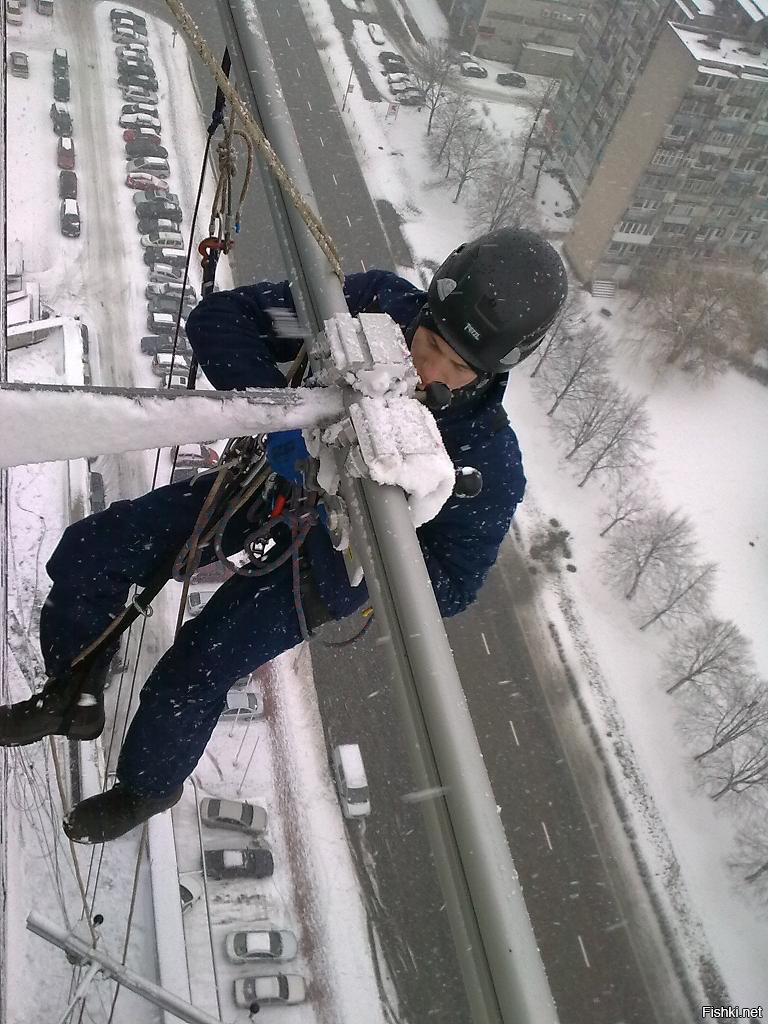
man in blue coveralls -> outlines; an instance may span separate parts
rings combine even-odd
[[[451,403],[434,417],[454,465],[470,465],[482,473],[483,491],[469,501],[455,496],[417,534],[441,613],[447,617],[462,611],[475,598],[495,560],[525,486],[520,449],[502,407],[507,371],[537,349],[568,295],[566,272],[556,251],[538,235],[524,230],[502,229],[459,246],[438,269],[426,293],[393,273],[377,270],[346,276],[344,291],[350,312],[386,312],[403,329],[422,388],[439,381],[451,388]],[[64,820],[65,831],[75,842],[94,843],[114,839],[176,803],[214,728],[232,683],[300,642],[302,635],[294,595],[291,561],[287,560],[263,577],[234,575],[218,589],[199,616],[186,622],[149,677],[119,756],[115,787],[78,804]],[[110,648],[80,694],[64,702],[62,685],[73,661],[124,608],[132,585],[146,586],[160,563],[181,549],[192,532],[214,478],[205,475],[194,482],[161,487],[137,499],[118,501],[67,529],[47,566],[53,585],[41,615],[40,641],[49,681],[41,693],[0,711],[0,745],[23,745],[55,733],[83,739],[99,736],[104,726],[102,683]],[[287,383],[277,365],[295,358],[302,341],[276,335],[270,309],[294,310],[287,283],[261,283],[208,296],[189,316],[186,331],[203,371],[217,390],[281,387]],[[348,615],[367,600],[366,586],[350,587],[342,554],[336,551],[323,524],[310,528],[301,553],[314,597],[310,625]],[[306,451],[299,431],[284,434],[266,449],[275,473],[289,477]],[[224,536],[225,551],[235,553],[253,527],[243,513],[233,517]],[[217,557],[207,550],[203,564]]]

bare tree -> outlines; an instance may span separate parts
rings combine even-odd
[[[756,894],[763,902],[768,903],[768,815],[764,806],[757,814],[753,814],[739,830],[736,836],[736,853],[729,860],[729,867],[740,876],[741,880],[750,887],[750,899]]]
[[[496,151],[496,143],[484,125],[478,122],[455,133],[451,143],[452,177],[457,183],[457,190],[452,201],[456,204],[467,182],[476,178],[494,156]]]
[[[498,157],[493,159],[482,169],[475,183],[473,194],[468,206],[476,221],[484,231],[490,232],[502,227],[531,227],[535,225],[536,219],[535,210],[530,197],[519,185],[517,167],[512,161]]]
[[[741,269],[703,266],[700,260],[679,260],[672,264],[667,263],[645,271],[642,282],[646,293],[645,305],[651,320],[647,344],[658,366],[675,365],[697,377],[707,379],[726,370],[731,352],[751,352],[760,337],[760,322],[764,323],[768,305],[768,290],[760,278]]]
[[[605,537],[614,527],[623,523],[632,521],[647,510],[649,503],[649,482],[646,478],[620,471],[617,475],[616,486],[611,489],[609,498],[606,504],[599,509],[598,514],[607,523],[600,532],[600,537]]]
[[[733,621],[724,621],[708,615],[703,620],[677,636],[665,655],[665,677],[669,683],[666,692],[672,694],[688,683],[698,683],[743,674],[749,657],[749,644]]]
[[[694,553],[693,529],[690,520],[678,510],[668,511],[661,508],[654,508],[648,513],[638,518],[636,522],[624,525],[611,543],[606,561],[608,575],[625,590],[624,597],[629,601],[635,597],[641,582],[649,572],[663,569],[672,563],[691,558]]]
[[[702,611],[709,603],[717,567],[715,563],[696,563],[682,559],[670,564],[663,573],[658,573],[654,581],[654,593],[649,601],[654,607],[653,614],[639,627],[641,632],[660,621],[665,625],[678,624],[683,620]]]
[[[592,389],[584,398],[568,404],[560,428],[572,445],[565,457],[568,461],[576,455],[585,472],[577,486],[583,487],[594,473],[600,471],[624,471],[637,467],[642,461],[643,455],[652,445],[644,398],[633,398],[626,390],[617,388],[608,380]]]
[[[587,321],[583,306],[583,302],[575,288],[569,288],[567,299],[550,332],[547,340],[538,351],[538,356],[530,377],[535,378],[544,362],[550,354],[554,354],[561,348],[563,344],[570,343],[573,336]]]
[[[750,737],[748,742],[733,744],[727,748],[732,754],[725,762],[718,781],[720,788],[710,795],[715,802],[730,792],[738,794],[757,786],[765,786],[768,781],[768,738],[762,736],[754,738]]]
[[[441,164],[448,148],[456,132],[469,127],[476,122],[469,94],[464,91],[451,91],[446,92],[444,101],[436,111],[434,119],[434,133],[431,137],[433,148],[432,156],[435,163]]]
[[[558,359],[548,364],[537,381],[537,390],[554,399],[546,414],[551,417],[566,398],[573,398],[594,392],[595,384],[601,385],[607,384],[608,377],[605,368],[607,357],[607,348],[602,333],[585,325],[572,334],[567,345],[563,345]]]
[[[528,132],[524,143],[517,179],[519,181],[524,173],[527,157],[538,128],[542,113],[551,106],[552,101],[559,88],[559,80],[554,79],[541,98],[535,112]]]
[[[753,733],[768,736],[768,695],[764,681],[754,678],[749,682],[733,688],[719,703],[719,713],[712,730],[709,746],[695,755],[694,761],[700,762],[725,746]]]
[[[416,54],[411,72],[412,79],[425,98],[425,104],[429,111],[429,115],[426,135],[430,135],[434,118],[437,110],[446,99],[449,86],[453,83],[455,69],[457,61],[447,41],[438,40],[417,48]]]

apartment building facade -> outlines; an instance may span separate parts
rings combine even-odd
[[[760,41],[764,28],[763,13],[752,0],[716,6],[712,3],[657,5],[650,0],[644,4],[601,5],[604,13],[613,5],[613,13],[601,23],[592,17],[578,49],[582,76],[568,74],[552,112],[553,149],[581,206],[563,246],[580,280],[626,282],[641,268],[654,260],[693,256],[706,260],[739,261],[761,271],[768,267],[768,49]],[[630,7],[644,10],[640,26]]]

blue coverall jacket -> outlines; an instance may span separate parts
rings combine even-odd
[[[301,641],[289,561],[262,578],[235,576],[223,583],[199,615],[185,623],[144,684],[139,705],[120,754],[116,775],[122,783],[141,794],[161,797],[182,783],[193,771],[216,724],[231,684]],[[204,477],[195,482],[161,487],[137,499],[113,502],[106,510],[69,526],[46,567],[54,584],[41,614],[41,646],[48,673],[55,676],[100,633],[126,603],[132,584],[146,585],[160,562],[181,549],[192,531],[212,480]],[[453,616],[472,602],[493,564],[525,486],[519,447],[501,408],[505,380],[500,379],[470,404],[436,416],[447,451],[457,466],[473,466],[483,474],[483,490],[475,499],[451,498],[435,518],[418,529],[419,540],[442,615]],[[301,343],[275,337],[267,308],[293,308],[287,283],[262,283],[208,296],[187,320],[187,334],[206,376],[218,390],[284,386],[286,381],[276,364],[292,360]],[[375,310],[387,313],[404,329],[414,319],[427,295],[393,273],[375,270],[346,277],[345,293],[351,314]],[[319,594],[334,618],[342,618],[368,599],[365,587],[350,588],[342,555],[334,550],[323,526],[311,529],[304,547]],[[242,514],[225,534],[225,548],[233,554],[253,527]]]

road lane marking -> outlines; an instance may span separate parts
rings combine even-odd
[[[307,105],[310,112],[312,112],[312,109],[311,104],[309,100],[307,100]]]
[[[360,262],[364,272],[367,272],[367,269],[361,257]]]
[[[338,188],[338,182],[336,178],[334,173],[332,171],[332,177],[334,181],[334,183]]]
[[[319,140],[322,147],[324,148],[324,142],[322,138],[323,137],[319,137]]]
[[[487,655],[491,656],[490,655],[490,650],[484,633],[482,632],[481,631],[480,635],[486,651]]]
[[[348,215],[345,215],[346,218],[349,226],[350,226],[351,229],[351,225],[352,227],[350,219]]]
[[[551,852],[553,848],[550,838],[546,825],[544,821],[542,821],[541,824],[544,834],[547,845]]]
[[[301,76],[299,68],[297,67],[296,69],[297,75],[300,79],[301,77]]]
[[[577,935],[577,937],[581,952],[585,963],[588,968],[592,968],[582,939],[580,935]]]
[[[512,720],[509,720],[509,724],[516,744],[519,748],[520,743]]]
[[[510,684],[514,681],[510,679],[505,679],[497,682],[497,685],[501,686]]]

